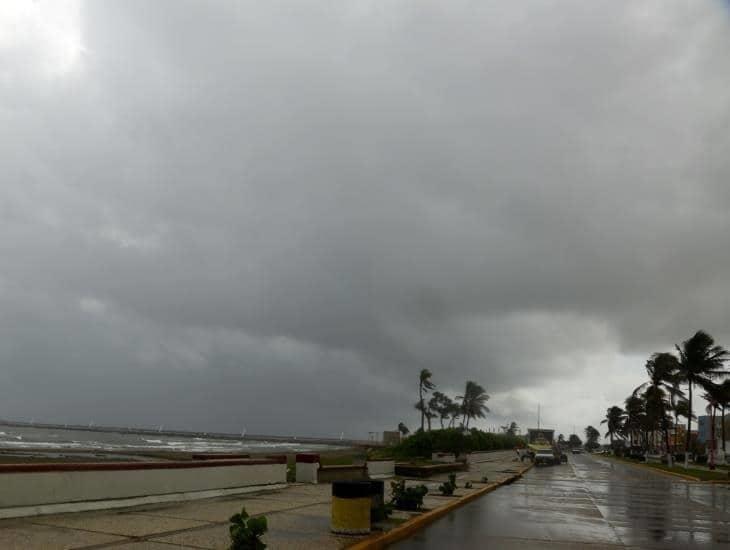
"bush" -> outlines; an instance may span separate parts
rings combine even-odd
[[[456,480],[456,474],[451,473],[448,477],[448,481],[444,482],[443,484],[439,486],[439,489],[444,496],[449,496],[453,495],[454,491],[457,487]]]
[[[229,519],[230,523],[229,530],[231,541],[230,550],[264,550],[267,546],[260,539],[268,529],[266,517],[262,516],[254,518],[249,516],[244,507],[240,513],[236,514]]]
[[[522,439],[516,436],[503,433],[499,434],[485,432],[475,429],[465,433],[458,429],[443,429],[415,433],[390,450],[391,454],[399,458],[431,457],[433,452],[447,452],[459,455],[466,452],[511,449],[524,443]]]
[[[391,482],[392,495],[391,504],[396,508],[402,510],[415,511],[420,510],[423,504],[423,498],[428,492],[426,485],[419,485],[415,487],[410,487],[406,488],[405,484],[405,480]]]

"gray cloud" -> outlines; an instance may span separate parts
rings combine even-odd
[[[493,393],[492,426],[511,416],[526,425],[539,399],[556,425],[599,421],[602,409],[627,394],[641,378],[643,357],[704,328],[728,343],[728,175],[728,14],[724,3],[706,2],[572,2],[557,9],[547,3],[417,2],[382,4],[307,2],[303,3],[93,2],[64,10],[38,2],[35,12],[0,8],[0,22],[21,29],[0,44],[0,143],[3,153],[0,241],[0,353],[4,416],[165,424],[196,428],[332,434],[359,434],[413,420],[416,373],[431,367],[439,384],[456,394],[466,378],[476,379]]]

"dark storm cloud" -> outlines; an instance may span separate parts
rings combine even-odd
[[[671,346],[701,326],[728,343],[728,175],[728,17],[719,1],[694,3],[574,2],[557,9],[548,3],[307,3],[99,2],[2,14],[17,29],[29,28],[0,40],[0,144],[3,150],[0,298],[2,385],[8,392],[1,415],[149,423],[231,430],[362,434],[412,417],[417,370],[430,367],[442,387],[457,393],[467,377],[478,380],[493,393],[493,424],[512,416],[524,423],[537,400],[571,403],[551,422],[590,417],[634,387],[645,354]],[[616,389],[588,390],[604,376],[614,377]]]

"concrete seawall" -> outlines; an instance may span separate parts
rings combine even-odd
[[[250,460],[216,460],[177,462],[123,463],[39,464],[0,465],[0,517],[16,517],[52,513],[121,507],[145,503],[185,500],[245,492],[253,487],[270,486],[284,486],[286,482],[286,464],[278,459]]]

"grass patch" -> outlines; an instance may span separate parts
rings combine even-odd
[[[662,471],[695,477],[703,481],[728,481],[730,478],[727,471],[711,471],[703,469],[691,468],[686,469],[682,466],[675,466],[669,467],[668,465],[659,463],[648,463],[619,457],[611,456],[612,459],[631,464],[638,464]]]

